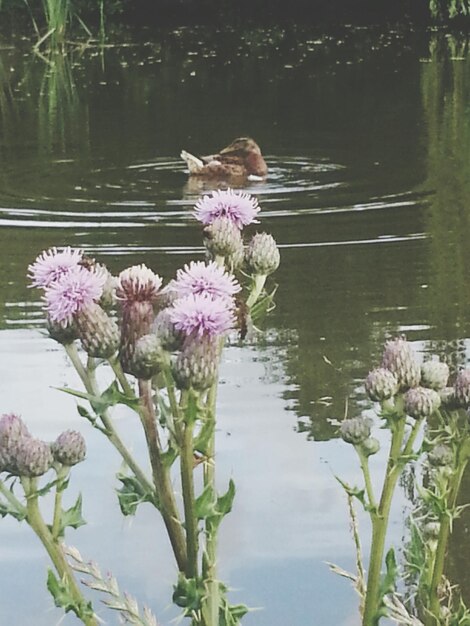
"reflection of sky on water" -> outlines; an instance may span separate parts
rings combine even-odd
[[[259,353],[254,350],[232,347],[226,351],[220,388],[217,469],[219,489],[224,490],[231,476],[236,482],[237,492],[234,509],[222,526],[220,542],[220,568],[222,578],[235,588],[232,599],[267,608],[250,614],[246,624],[303,625],[331,616],[331,605],[325,601],[325,592],[341,596],[341,603],[334,603],[335,623],[342,623],[355,608],[355,596],[347,583],[330,573],[324,561],[329,560],[353,568],[353,552],[349,535],[345,500],[332,474],[337,473],[353,482],[358,475],[350,449],[337,440],[314,446],[295,432],[295,415],[285,411],[282,382],[266,380],[266,364],[277,359],[275,350]],[[114,472],[120,467],[117,455],[75,410],[75,399],[53,388],[66,384],[79,388],[76,377],[59,346],[35,331],[25,330],[0,332],[1,352],[4,356],[2,408],[21,413],[35,435],[50,440],[66,428],[78,429],[85,434],[88,444],[88,459],[72,472],[72,485],[66,506],[70,506],[79,490],[84,493],[84,515],[89,525],[68,533],[67,541],[79,547],[84,557],[93,559],[117,576],[123,588],[150,604],[163,622],[167,622],[175,610],[166,609],[175,571],[161,522],[150,507],[142,506],[136,518],[122,519],[114,493]],[[11,623],[14,615],[22,626],[29,626],[33,615],[42,614],[52,603],[44,590],[46,559],[42,549],[28,528],[8,518],[0,523],[1,546],[0,572],[6,599],[0,609],[0,623]],[[121,409],[117,411],[117,426],[139,458],[143,445],[136,416]],[[33,621],[36,626],[51,626],[61,614],[54,610]],[[32,588],[28,604],[17,606],[17,599],[25,588]],[[312,622],[304,614],[310,600],[312,604]],[[70,615],[65,623],[75,623]]]

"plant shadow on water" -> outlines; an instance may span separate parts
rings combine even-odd
[[[340,453],[335,439],[347,396],[350,416],[366,406],[362,382],[369,364],[379,355],[385,335],[404,331],[421,352],[438,352],[456,367],[468,361],[469,297],[466,285],[469,268],[469,126],[465,111],[470,89],[467,42],[433,36],[430,40],[415,33],[347,30],[337,35],[279,30],[217,33],[212,40],[190,29],[164,34],[160,40],[103,52],[96,50],[41,61],[14,49],[0,50],[0,238],[0,341],[17,374],[9,373],[8,410],[13,409],[22,369],[35,381],[38,368],[51,368],[60,383],[71,380],[56,350],[41,356],[44,340],[28,329],[41,323],[40,302],[32,301],[24,276],[32,255],[51,245],[74,245],[105,261],[115,270],[143,260],[168,278],[180,263],[203,251],[190,214],[201,187],[187,180],[178,150],[208,153],[241,134],[252,134],[265,152],[271,173],[266,182],[250,184],[244,189],[257,195],[263,208],[263,221],[282,246],[276,311],[269,321],[267,339],[254,345],[249,357],[230,347],[221,402],[228,417],[222,432],[226,462],[221,475],[237,477],[239,507],[228,522],[220,559],[249,605],[267,608],[246,618],[247,624],[316,624],[305,619],[313,591],[327,580],[340,596],[337,616],[328,622],[328,603],[315,593],[321,623],[354,623],[355,599],[318,561],[353,562],[353,551],[347,535],[347,511],[326,464],[336,473],[351,471],[352,461]],[[101,547],[84,528],[83,551],[120,573],[125,568],[104,549],[122,538],[115,530],[107,540],[107,525],[117,521],[111,515],[99,524]],[[464,592],[467,573],[462,549],[469,523],[466,513],[456,522],[450,550],[451,578],[461,582]],[[128,588],[143,587],[143,600],[164,607],[172,576],[164,573],[162,588],[153,590],[151,569],[135,583],[134,574],[123,575]],[[73,405],[62,400],[42,427],[46,436],[73,411]],[[124,529],[135,571],[146,557],[145,543]],[[247,460],[246,450],[256,451],[262,431],[275,453]],[[102,475],[113,459],[99,460],[100,444],[91,437],[89,453]],[[294,581],[297,564],[307,579],[301,598]],[[20,562],[24,576],[30,555],[12,550],[10,558]],[[144,515],[135,524],[148,539],[152,520]],[[32,542],[26,544],[37,562],[36,577],[42,581],[40,555]],[[32,400],[22,400],[22,413],[37,420]],[[102,510],[101,496],[93,496],[87,518]],[[38,589],[33,604],[40,614],[48,605]],[[255,424],[240,424],[240,412],[251,413],[256,408]],[[15,526],[1,526],[8,540],[20,536]],[[259,493],[269,494],[257,501],[250,489],[256,475]],[[279,517],[272,540],[265,536],[274,516]],[[272,476],[281,466],[285,475],[275,488]],[[298,523],[288,519],[284,509],[299,510]],[[57,402],[57,393],[43,393],[49,407]],[[84,469],[77,479],[85,485],[93,471]],[[20,594],[20,585],[12,581],[12,595]],[[275,566],[272,585],[263,582]],[[8,624],[14,614],[10,607],[4,618]],[[241,389],[250,402],[240,403]],[[55,384],[43,377],[36,384]]]

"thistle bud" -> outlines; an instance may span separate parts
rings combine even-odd
[[[268,275],[274,272],[278,267],[280,263],[280,252],[274,239],[270,234],[264,233],[259,233],[254,235],[247,248],[245,255],[245,259],[249,269],[252,273],[260,275]]]
[[[381,367],[390,370],[396,377],[401,391],[409,388],[416,387],[419,383],[421,375],[421,370],[419,365],[416,360],[410,344],[403,337],[399,337],[386,343],[383,355]]]
[[[8,471],[12,473],[16,472],[16,454],[19,443],[25,438],[32,438],[26,426],[20,417],[14,414],[3,414],[0,419],[0,471]]]
[[[151,378],[161,370],[162,356],[162,348],[158,338],[155,334],[146,334],[137,341],[132,361],[130,368],[133,375],[138,378],[146,380]]]
[[[218,342],[211,338],[193,338],[185,344],[182,351],[178,355],[173,367],[173,375],[178,388],[183,389],[187,389],[192,388],[196,390],[201,391],[208,389],[215,381],[217,376],[218,360]]]
[[[135,345],[139,338],[151,332],[151,327],[154,317],[153,303],[157,299],[162,282],[160,277],[144,265],[130,267],[120,273],[116,292],[117,298],[122,302],[121,340],[119,354],[123,370],[127,373],[131,373]]]
[[[460,370],[457,376],[454,387],[455,391],[455,399],[458,406],[466,408],[470,405],[470,368]]]
[[[449,376],[449,368],[447,364],[439,361],[426,361],[421,367],[421,385],[438,391],[446,387]]]
[[[428,452],[428,460],[431,466],[438,467],[451,466],[454,461],[454,457],[453,452],[451,447],[442,443],[434,445],[433,449]]]
[[[243,244],[240,231],[236,224],[230,219],[226,217],[218,217],[205,227],[203,232],[204,238],[204,244],[209,253],[213,256],[229,256],[237,252]]]
[[[375,437],[369,437],[361,443],[361,448],[364,454],[368,457],[373,455],[377,453],[380,449],[380,443]]]
[[[366,391],[371,400],[379,402],[390,398],[396,394],[398,390],[398,383],[396,377],[390,370],[383,368],[376,368],[369,373],[366,379],[365,384]]]
[[[16,450],[16,472],[11,472],[18,476],[35,477],[40,476],[46,473],[50,468],[53,462],[53,458],[50,445],[43,441],[32,437],[24,437],[18,444]]]
[[[72,466],[84,460],[86,453],[86,443],[81,433],[72,430],[68,430],[61,433],[51,445],[51,450],[55,461],[67,466]]]
[[[62,345],[68,345],[74,342],[79,336],[77,327],[74,321],[73,321],[65,326],[55,321],[51,320],[50,316],[48,314],[46,322],[46,328],[48,332],[50,337]]]
[[[169,352],[181,349],[184,337],[184,334],[176,329],[174,324],[171,320],[170,310],[166,308],[159,312],[154,322],[152,330],[157,336],[161,346],[165,350]]]
[[[357,417],[355,418],[347,419],[342,422],[340,428],[340,437],[346,442],[354,445],[358,445],[363,443],[370,437],[372,421],[370,418]]]
[[[431,416],[439,407],[441,402],[439,394],[435,390],[422,387],[415,387],[407,391],[404,396],[404,407],[407,414],[414,419],[418,419]]]
[[[117,325],[97,303],[91,303],[77,314],[75,319],[78,330],[81,343],[84,349],[89,356],[101,358],[109,358],[118,350],[120,335]]]

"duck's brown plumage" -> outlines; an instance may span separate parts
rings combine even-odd
[[[181,156],[186,162],[188,166],[190,175],[212,178],[223,178],[256,176],[263,177],[267,176],[268,168],[258,145],[253,139],[244,137],[236,139],[223,149],[219,153],[198,158],[185,151],[181,151]]]

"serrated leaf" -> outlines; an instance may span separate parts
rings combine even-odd
[[[210,444],[213,434],[215,430],[215,420],[211,419],[206,419],[203,424],[199,432],[195,438],[193,446],[195,450],[206,457],[209,450]]]
[[[211,485],[207,485],[204,489],[201,494],[195,501],[195,512],[197,519],[205,519],[212,516],[216,515],[216,506],[217,500],[215,492]]]
[[[100,399],[107,406],[113,406],[117,404],[122,404],[127,406],[137,411],[138,411],[139,407],[139,399],[135,397],[130,397],[123,393],[119,388],[118,384],[115,379],[106,390],[102,394]]]
[[[60,526],[59,535],[63,538],[66,527],[71,527],[75,529],[87,524],[82,515],[82,497],[80,493],[74,505],[68,509],[61,512],[60,522]]]
[[[138,506],[144,502],[150,502],[159,509],[159,504],[154,493],[150,493],[146,491],[136,477],[132,475],[128,475],[118,472],[116,476],[122,484],[121,488],[117,490],[119,505],[122,513],[126,516],[134,515]]]
[[[60,580],[56,577],[52,570],[48,570],[47,583],[47,588],[51,594],[54,600],[55,606],[63,609],[66,613],[71,611],[75,613],[79,619],[93,618],[94,614],[91,602],[77,602],[73,597],[66,579]]]
[[[235,487],[235,483],[230,478],[228,489],[226,493],[217,499],[216,508],[218,514],[222,517],[226,515],[230,512],[232,508],[236,490]]]
[[[27,518],[26,511],[22,511],[15,508],[8,502],[0,502],[0,516],[3,518],[9,515],[16,519],[17,521],[21,521]]]
[[[363,506],[365,510],[368,510],[369,508],[365,498],[365,490],[357,487],[353,487],[341,479],[339,477],[335,476],[336,479],[340,484],[348,495],[355,498],[359,500]]]

